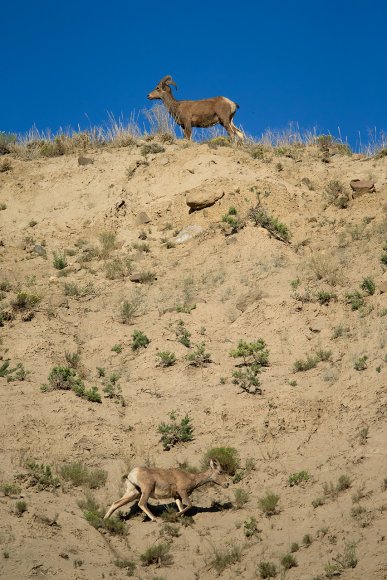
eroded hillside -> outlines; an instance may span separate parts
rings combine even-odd
[[[86,151],[93,163],[80,165],[76,154],[28,161],[10,158],[10,167],[0,173],[1,275],[1,486],[0,575],[9,579],[41,577],[92,579],[111,577],[186,579],[275,577],[302,580],[330,577],[338,573],[344,578],[387,579],[387,480],[386,447],[387,436],[386,261],[387,159],[324,153],[316,146],[261,150],[252,155],[249,149],[211,144],[164,143],[157,154],[137,146]],[[230,488],[204,487],[193,493],[192,519],[152,523],[140,512],[123,508],[124,522],[116,534],[84,518],[89,508],[78,505],[89,493],[104,510],[122,494],[124,476],[132,466],[145,464],[159,467],[200,466],[205,452],[214,447],[235,447],[241,462]],[[268,351],[268,362],[253,377],[259,386],[249,383],[243,359],[229,356],[241,339],[249,343],[262,339]],[[172,411],[178,424],[188,414],[194,439],[163,449],[159,425],[173,424]],[[76,485],[66,480],[64,466],[78,463],[107,472],[107,480]],[[189,213],[185,194],[189,192],[223,195],[213,206]],[[148,547],[168,544],[170,560],[145,566],[141,558]],[[351,179],[371,179],[377,191],[349,197]],[[266,516],[259,501],[271,492],[280,498]],[[187,226],[197,226],[199,234],[179,244],[179,238]],[[259,226],[260,211],[275,220],[269,228]],[[151,509],[165,517],[165,507]],[[243,373],[237,385],[233,373]]]

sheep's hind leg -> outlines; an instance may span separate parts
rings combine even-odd
[[[129,489],[124,495],[124,496],[112,504],[111,506],[105,515],[104,518],[105,519],[109,518],[113,513],[115,511],[122,506],[135,500],[139,497],[140,493],[133,485],[133,489]]]

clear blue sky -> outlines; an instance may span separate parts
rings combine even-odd
[[[103,124],[109,110],[116,116],[152,106],[145,97],[163,75],[172,74],[179,87],[177,98],[200,98],[223,95],[238,102],[241,106],[234,120],[250,134],[258,135],[267,128],[283,128],[290,122],[298,122],[303,129],[317,126],[319,131],[337,133],[337,128],[354,143],[359,130],[364,141],[370,128],[387,131],[387,0],[306,0],[248,1],[208,0],[175,1],[85,0],[60,2],[52,0],[2,2],[0,26],[0,53],[2,57],[0,101],[0,131],[24,132],[34,125],[42,129],[94,124]]]

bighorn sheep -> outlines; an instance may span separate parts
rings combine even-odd
[[[193,490],[207,483],[215,483],[226,488],[229,484],[227,476],[223,473],[220,465],[217,460],[211,460],[209,470],[199,473],[189,473],[175,468],[165,469],[138,467],[134,468],[127,476],[126,491],[123,497],[113,503],[104,517],[104,519],[109,518],[114,511],[126,504],[140,498],[138,505],[152,521],[156,521],[156,518],[148,508],[147,502],[149,498],[162,499],[174,498],[179,511],[178,516],[183,514],[193,505],[189,497]]]
[[[169,74],[161,79],[157,86],[146,96],[150,100],[161,99],[167,109],[174,119],[177,124],[183,129],[185,138],[190,140],[192,132],[192,127],[196,127],[207,128],[219,123],[225,128],[230,137],[238,137],[243,140],[244,135],[233,123],[233,118],[236,111],[239,107],[238,104],[222,96],[201,100],[183,100],[179,101],[174,98],[170,86],[178,87]]]

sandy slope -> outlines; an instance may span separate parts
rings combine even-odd
[[[22,311],[2,326],[1,358],[22,363],[29,372],[27,380],[10,382],[1,377],[0,482],[18,484],[29,509],[21,516],[16,515],[17,496],[0,496],[0,575],[8,580],[34,577],[81,578],[126,577],[126,571],[113,564],[118,557],[136,561],[135,578],[204,579],[217,576],[210,563],[214,550],[240,545],[242,558],[223,572],[223,578],[256,578],[258,563],[269,560],[277,564],[293,542],[299,542],[298,566],[287,571],[286,578],[299,580],[325,577],[324,567],[351,543],[356,543],[357,567],[342,571],[342,578],[387,579],[387,538],[386,443],[387,439],[386,322],[386,280],[380,260],[386,235],[387,161],[335,155],[326,165],[314,148],[299,151],[296,159],[270,156],[265,161],[253,159],[245,150],[176,143],[138,167],[129,180],[126,170],[142,159],[138,147],[87,152],[95,164],[79,167],[76,155],[32,161],[12,160],[12,171],[0,174],[0,195],[7,208],[0,212],[1,240],[1,281],[8,280],[13,288],[2,293],[2,307],[9,312],[19,290],[41,295],[32,320],[24,321]],[[63,463],[81,461],[109,472],[106,485],[92,493],[106,507],[123,491],[121,478],[132,465],[148,463],[167,468],[185,460],[198,466],[207,448],[223,445],[237,448],[243,464],[252,457],[256,468],[228,490],[208,487],[194,493],[194,525],[180,528],[180,536],[171,540],[172,565],[160,568],[141,566],[139,555],[161,538],[162,523],[152,524],[140,514],[127,518],[125,537],[101,533],[89,525],[77,503],[86,490],[61,481],[56,491],[41,490],[17,479],[29,457],[51,466],[56,475]],[[119,373],[125,407],[106,397],[101,404],[88,402],[67,391],[40,392],[53,366],[65,363],[65,352],[80,352],[86,385],[102,388],[96,367]],[[262,337],[270,350],[270,366],[261,373],[263,395],[242,394],[231,378],[236,362],[228,354],[240,338],[250,341]],[[138,284],[127,278],[107,280],[103,257],[82,261],[87,249],[100,248],[99,234],[109,229],[117,233],[117,246],[108,259],[132,257],[134,272],[153,271],[158,278],[151,284]],[[247,219],[245,227],[233,236],[223,229],[222,217],[232,205],[243,218],[255,203],[257,190],[266,209],[291,229],[291,244],[282,243]],[[352,178],[373,178],[377,192],[350,201],[347,210],[325,205],[323,191],[329,180],[338,179],[347,185]],[[174,409],[179,417],[189,413],[194,427],[194,441],[163,451],[157,427]],[[174,329],[178,320],[183,320],[194,345],[204,341],[213,362],[204,368],[190,367],[185,359],[188,349],[176,341]],[[208,209],[189,214],[184,193],[194,187],[225,192],[224,198]],[[365,297],[365,308],[354,312],[346,302],[346,293],[357,290],[366,275],[376,281],[376,294]],[[323,496],[323,482],[336,482],[343,473],[351,477],[351,487],[315,509],[311,501]],[[319,349],[332,350],[330,359],[305,372],[293,373],[293,363]],[[186,225],[200,224],[205,231],[193,240],[168,249],[164,243]],[[119,306],[135,292],[141,295],[141,309],[131,324],[121,324]],[[280,514],[267,518],[258,509],[258,500],[268,489],[280,495]],[[152,342],[136,355],[130,348],[133,329],[141,329]],[[70,250],[66,277],[53,267],[52,252]],[[249,501],[240,510],[226,508],[237,487],[249,492]],[[157,351],[174,351],[178,363],[166,369],[157,366]],[[255,516],[260,533],[251,539],[244,537],[244,521]],[[310,474],[309,482],[289,487],[288,475],[304,470]],[[321,306],[315,295],[320,290],[335,292],[338,300]],[[83,297],[66,296],[65,283],[88,289]],[[132,249],[145,229],[150,252]],[[176,304],[197,303],[190,314],[176,312]],[[367,369],[355,371],[354,361],[367,354]],[[47,259],[34,252],[34,245],[45,243]],[[150,220],[146,225],[137,224],[140,212],[146,212]],[[363,445],[358,431],[368,426],[368,436]],[[309,548],[301,545],[305,533],[313,540]],[[364,507],[361,517],[353,518],[353,507]],[[353,497],[363,487],[364,497],[354,504]],[[341,336],[332,337],[340,324],[345,330]],[[110,350],[116,344],[123,345],[121,354]],[[300,278],[299,288],[292,289],[291,281]],[[214,501],[224,502],[224,509],[216,509]],[[301,181],[308,177],[314,190]]]

